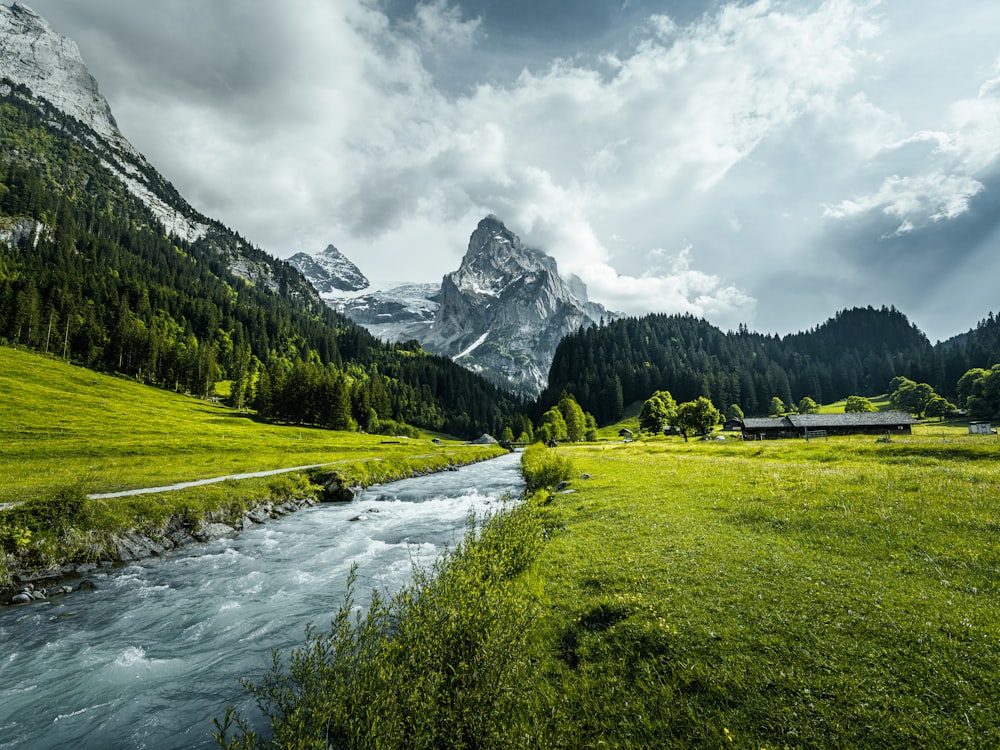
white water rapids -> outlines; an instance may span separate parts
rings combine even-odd
[[[237,537],[185,548],[166,557],[139,562],[91,578],[99,588],[44,602],[0,609],[0,748],[152,748],[156,749],[214,747],[211,718],[222,718],[229,703],[256,717],[252,699],[239,683],[241,676],[257,681],[269,666],[273,647],[285,652],[303,642],[306,625],[312,622],[323,632],[342,600],[351,564],[359,564],[356,598],[363,605],[374,586],[391,594],[410,581],[414,564],[428,568],[446,547],[454,547],[464,536],[468,514],[499,510],[504,493],[519,494],[523,487],[516,454],[461,469],[370,488],[350,504],[324,504],[248,530]],[[367,520],[349,521],[363,512]]]

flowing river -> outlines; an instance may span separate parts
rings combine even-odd
[[[272,648],[286,651],[302,643],[308,622],[324,630],[342,601],[350,566],[358,563],[357,602],[364,604],[373,587],[391,594],[411,580],[413,565],[428,567],[448,547],[453,547],[464,537],[469,513],[499,510],[504,493],[519,494],[523,487],[516,454],[451,471],[369,488],[351,504],[324,504],[248,530],[234,538],[187,547],[166,557],[141,561],[92,578],[98,590],[77,592],[60,599],[0,610],[0,748],[214,748],[212,718],[221,718],[230,704],[260,723],[251,697],[238,682],[241,676],[256,681],[270,666]]]

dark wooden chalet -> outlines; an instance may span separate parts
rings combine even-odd
[[[797,437],[802,438],[860,434],[883,435],[887,433],[894,435],[908,435],[912,433],[912,425],[919,422],[906,412],[888,412],[862,413],[799,414],[768,418],[748,418],[743,420],[743,438],[750,440],[789,438]]]

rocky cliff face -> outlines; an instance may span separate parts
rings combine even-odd
[[[97,82],[86,67],[76,43],[54,31],[42,17],[20,2],[9,6],[0,4],[0,99],[15,98],[28,103],[47,113],[56,112],[76,120],[51,118],[51,125],[97,156],[105,168],[121,182],[128,191],[142,202],[168,233],[188,242],[203,242],[222,259],[232,273],[275,291],[284,290],[291,294],[319,299],[315,293],[296,272],[242,240],[225,227],[199,213],[179,193],[132,145],[118,128],[108,103],[101,94]]]
[[[528,396],[535,396],[546,386],[548,371],[558,342],[571,331],[615,316],[587,299],[586,287],[577,277],[561,278],[554,258],[527,246],[497,218],[490,215],[481,221],[473,233],[459,269],[445,276],[440,285],[412,284],[350,298],[334,294],[324,295],[330,305],[384,340],[403,341],[416,338],[427,351],[445,355],[503,387]],[[297,266],[320,290],[324,279],[305,258],[296,260]]]
[[[97,83],[84,64],[75,42],[54,32],[43,18],[21,3],[15,3],[11,6],[0,6],[0,58],[2,75],[31,89],[36,96],[44,98],[61,110],[86,124],[103,137],[113,141],[122,141],[121,147],[132,149],[119,131],[107,102],[99,92]]]
[[[148,206],[169,232],[190,242],[203,237],[209,232],[207,222],[172,190],[165,189],[166,182],[120,132],[107,102],[101,94],[97,82],[86,67],[75,42],[55,32],[42,17],[21,3],[8,6],[0,5],[0,74],[10,82],[29,88],[34,99],[43,101],[77,120],[92,132],[77,135],[77,142],[100,156],[105,166],[137,197]],[[5,97],[11,95],[10,86],[0,90]]]
[[[440,296],[440,307],[423,344],[428,350],[454,357],[457,362],[527,395],[536,395],[547,383],[548,370],[557,345],[564,336],[580,327],[595,324],[602,317],[612,317],[604,308],[587,300],[585,286],[576,278],[570,284],[559,275],[555,260],[541,251],[529,248],[496,217],[490,216],[481,221],[472,235],[460,268],[443,279]]]

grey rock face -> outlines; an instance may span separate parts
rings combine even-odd
[[[559,275],[555,259],[540,251],[527,247],[494,216],[482,220],[472,235],[460,268],[443,279],[440,298],[440,307],[429,334],[422,342],[428,350],[451,356],[458,362],[526,395],[537,395],[547,383],[547,374],[558,343],[564,336],[580,327],[595,324],[601,316],[612,317],[604,308],[586,300],[586,288],[578,278],[570,285]]]
[[[84,64],[76,43],[52,30],[46,21],[28,7],[16,2],[11,6],[0,6],[0,59],[3,75],[30,88],[36,96],[45,98],[59,109],[87,124],[105,138],[117,139],[121,137],[107,102],[99,92],[97,83]]]
[[[288,262],[304,275],[321,295],[342,291],[352,292],[366,289],[369,285],[369,281],[356,265],[331,244],[323,251],[315,256],[300,252],[288,258]]]
[[[59,113],[74,118],[85,127],[66,128],[54,119],[52,127],[98,157],[103,166],[134,196],[145,205],[167,232],[190,242],[205,240],[223,259],[231,272],[253,283],[276,291],[287,285],[289,295],[303,296],[319,304],[318,294],[301,278],[289,281],[285,269],[278,270],[279,261],[268,258],[216,222],[200,214],[177,191],[132,145],[119,130],[107,102],[99,91],[98,84],[86,67],[76,43],[53,30],[45,20],[29,8],[19,3],[0,5],[0,75],[15,84],[0,83],[0,97],[16,98],[39,108],[44,115]],[[0,225],[0,242],[18,243],[32,228],[7,221],[8,226]]]
[[[575,275],[565,281],[559,274],[555,259],[542,252],[528,247],[495,216],[484,217],[471,236],[466,253],[458,270],[445,276],[440,285],[410,284],[349,299],[327,297],[327,303],[377,336],[388,341],[417,340],[429,352],[448,356],[505,388],[529,396],[537,395],[546,385],[548,371],[558,342],[568,333],[614,315],[587,298],[586,286]]]

